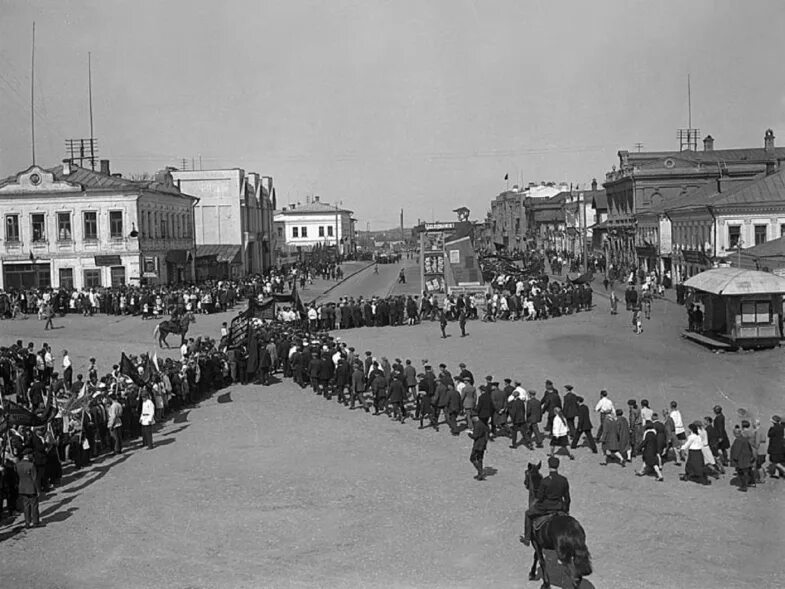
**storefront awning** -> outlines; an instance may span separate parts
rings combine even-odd
[[[196,259],[214,257],[218,263],[241,264],[241,245],[221,244],[203,244],[196,247]]]

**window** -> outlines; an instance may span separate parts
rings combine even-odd
[[[780,227],[780,237],[785,237],[785,224],[781,224]]]
[[[737,225],[728,225],[728,237],[729,249],[738,248],[741,240],[741,226]]]
[[[146,227],[146,231],[147,231],[146,235],[149,239],[154,237],[154,227],[152,222],[151,213],[149,210],[146,214],[147,220]]]
[[[84,284],[83,282],[83,288],[95,288],[101,286],[101,273],[100,269],[87,269],[83,271]]]
[[[122,266],[110,267],[111,282],[111,286],[115,288],[120,287],[125,285],[125,267]]]
[[[20,241],[19,222],[19,216],[15,214],[11,215],[6,215],[5,232],[5,237],[7,242],[15,243]]]
[[[742,301],[741,305],[742,321],[743,324],[770,324],[772,320],[771,309],[771,303],[768,301]]]
[[[161,213],[160,218],[160,234],[162,238],[166,238],[167,236],[167,220],[165,215]]]
[[[324,237],[325,235],[325,230],[324,226],[319,226],[319,232],[318,230],[319,236],[320,237]]]
[[[97,212],[84,212],[84,240],[98,240],[97,217]]]
[[[298,231],[299,233],[299,231],[298,227],[293,227],[292,230],[292,237],[294,238],[298,238],[299,236]]]
[[[302,228],[301,226],[301,237],[306,238],[308,237],[307,232],[307,227],[303,226]]]
[[[72,237],[71,226],[71,217],[70,213],[66,212],[57,214],[58,224],[58,241],[71,241]]]
[[[520,218],[516,218],[515,221],[515,232],[518,233],[520,232],[521,225],[520,220]]]
[[[32,236],[32,242],[46,242],[45,219],[45,215],[42,213],[31,214]]]
[[[69,289],[73,289],[73,268],[61,268],[58,270],[59,278],[59,284],[60,288]]]
[[[110,211],[109,215],[110,231],[110,236],[115,239],[123,237],[123,215],[122,211]]]
[[[759,245],[766,242],[767,238],[767,225],[754,225],[754,233],[755,245]]]
[[[327,235],[330,237],[334,236],[333,235],[333,226],[329,225],[331,226],[327,226]]]

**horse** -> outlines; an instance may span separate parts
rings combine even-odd
[[[170,320],[165,320],[156,325],[153,334],[158,343],[159,347],[164,348],[164,343],[168,349],[170,347],[166,341],[166,337],[171,333],[177,334],[181,335],[181,344],[185,342],[187,332],[191,323],[197,322],[192,311],[188,311],[180,319]]]
[[[585,531],[576,519],[564,513],[559,513],[542,517],[550,518],[540,526],[535,527],[533,521],[532,536],[532,546],[534,550],[534,557],[532,567],[529,574],[529,581],[536,581],[536,569],[539,560],[543,582],[540,589],[547,589],[551,587],[544,556],[544,550],[554,550],[560,562],[566,566],[569,573],[573,589],[578,589],[584,576],[590,575],[592,571],[590,554],[586,545],[586,538]],[[535,493],[543,479],[540,470],[542,462],[536,464],[528,463],[524,483],[529,492],[529,507],[533,505],[536,500]]]

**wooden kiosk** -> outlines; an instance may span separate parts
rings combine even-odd
[[[695,291],[695,300],[703,305],[704,311],[701,333],[685,332],[685,337],[712,347],[738,349],[774,347],[779,344],[782,334],[783,295],[785,291],[785,278],[766,272],[727,267],[707,270],[690,278],[683,285]]]

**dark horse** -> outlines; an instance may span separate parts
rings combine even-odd
[[[532,536],[532,546],[534,550],[534,560],[529,576],[529,580],[535,580],[537,564],[539,560],[543,580],[542,589],[550,588],[550,581],[546,568],[543,550],[554,550],[560,562],[566,566],[572,581],[572,589],[578,589],[584,576],[590,575],[592,571],[590,555],[586,545],[586,538],[585,531],[576,519],[564,513],[559,513],[551,517],[540,527],[533,527]],[[529,492],[529,506],[534,505],[536,491],[543,479],[540,463],[536,464],[529,463],[526,470],[524,484]]]
[[[196,321],[193,313],[189,311],[178,319],[170,320],[165,320],[156,325],[153,336],[157,339],[159,347],[163,347],[165,344],[168,349],[169,346],[165,338],[171,333],[181,335],[181,344],[185,342],[187,332],[191,323]]]

